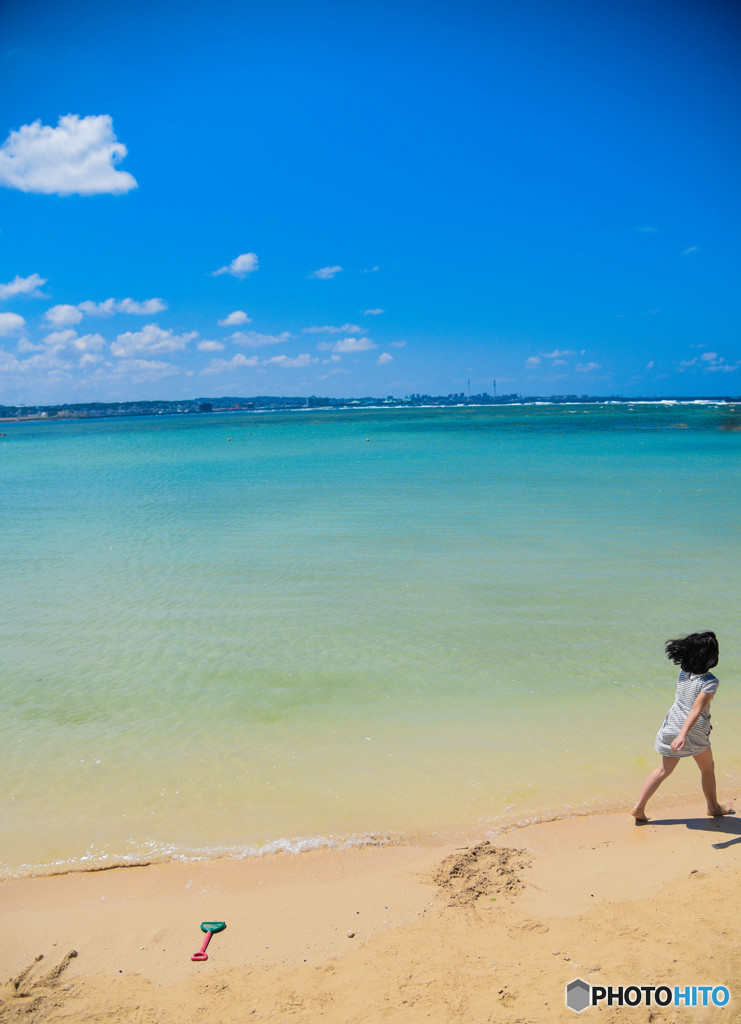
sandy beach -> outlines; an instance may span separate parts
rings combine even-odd
[[[431,1021],[517,1024],[576,1019],[565,1003],[565,985],[577,977],[592,985],[725,985],[732,995],[727,1007],[589,1007],[585,1013],[607,1021],[737,1020],[741,973],[736,951],[741,938],[737,875],[741,857],[741,819],[707,819],[699,802],[677,807],[657,800],[650,825],[634,826],[627,814],[593,815],[529,825],[485,841],[372,847],[246,859],[166,864],[10,880],[0,883],[0,1020],[25,1022],[116,1021],[124,1022],[279,1021]],[[227,928],[211,938],[208,962],[191,962],[204,937],[199,926],[204,920],[225,920]]]

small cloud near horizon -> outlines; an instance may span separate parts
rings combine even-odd
[[[553,351],[539,354],[528,357],[525,364],[527,368],[534,368],[540,366],[545,358],[551,361],[551,367],[566,365],[566,359],[577,355],[576,350],[566,350],[554,349]],[[585,354],[582,349],[579,354],[583,355]]]
[[[350,334],[355,333],[361,333],[363,329],[359,326],[348,323],[338,327],[329,325],[323,326],[314,326],[303,329],[303,333],[329,333],[333,334],[340,333]]]
[[[301,368],[313,365],[318,362],[317,358],[312,356],[308,353],[303,353],[294,358],[284,354],[272,357],[263,361],[263,365],[276,365],[285,368]]]
[[[235,310],[222,319],[218,320],[218,324],[221,326],[236,326],[252,322],[247,313],[241,310]]]
[[[678,369],[680,373],[687,369],[696,368],[704,372],[725,372],[723,373],[735,372],[741,365],[739,361],[733,364],[729,364],[724,357],[715,352],[708,351],[701,355],[690,360],[682,361],[678,364]]]
[[[257,254],[253,252],[248,252],[237,256],[231,263],[226,265],[211,273],[211,276],[220,276],[226,274],[241,279],[257,270],[259,265]]]
[[[110,347],[112,354],[117,357],[128,357],[142,353],[151,355],[176,352],[185,350],[193,339],[197,337],[197,331],[186,332],[180,335],[175,335],[171,329],[163,330],[156,324],[152,323],[145,326],[141,331],[119,334]]]
[[[369,338],[364,336],[360,338],[351,337],[347,337],[334,343],[328,342],[320,342],[317,347],[319,350],[345,354],[362,352],[377,348],[376,344]]]
[[[44,317],[47,322],[57,327],[70,326],[80,322],[84,315],[106,317],[110,317],[117,313],[140,315],[152,315],[167,310],[167,305],[159,298],[154,298],[142,301],[138,301],[127,297],[121,300],[110,298],[101,302],[86,300],[76,305],[66,304],[59,304],[52,307],[45,312]]]
[[[377,316],[383,314],[386,310],[379,308],[374,308],[370,309],[363,310],[363,315]]]
[[[231,339],[234,344],[245,347],[254,348],[286,343],[294,337],[290,332],[285,331],[277,335],[270,335],[264,334],[254,331],[236,332],[231,335]]]
[[[337,274],[343,270],[342,266],[336,265],[334,266],[329,266],[317,269],[309,274],[309,278],[313,279],[326,280],[334,278]]]
[[[575,350],[562,350],[556,349],[552,352],[542,354],[542,358],[555,359],[564,359],[562,358],[573,356],[577,354]]]
[[[0,301],[20,295],[24,295],[28,297],[43,297],[39,290],[48,280],[35,273],[23,278],[18,275],[12,281],[0,285]]]
[[[237,353],[230,359],[214,359],[200,372],[204,375],[222,373],[259,365],[259,358],[256,356],[247,357],[242,353]]]
[[[10,312],[0,313],[0,336],[8,336],[17,333],[19,333],[25,329],[25,320],[21,315]]]

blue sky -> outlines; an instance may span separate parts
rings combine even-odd
[[[481,390],[530,394],[741,395],[739,136],[740,18],[731,5],[714,2],[411,3],[157,2],[55,4],[6,0],[0,8],[0,402],[62,402],[257,394],[378,395]]]

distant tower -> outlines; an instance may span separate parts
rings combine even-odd
[[[496,379],[494,379],[493,382],[493,397],[496,397]]]
[[[469,378],[467,382],[468,384],[468,400],[470,403],[471,395],[471,391],[470,380]]]

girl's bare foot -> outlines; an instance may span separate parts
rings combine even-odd
[[[736,813],[732,805],[722,805],[718,804],[715,809],[708,808],[707,812],[708,816],[721,816]]]
[[[634,808],[631,813],[637,823],[641,824],[643,823],[647,823],[650,819],[647,818],[644,811],[638,808]]]

